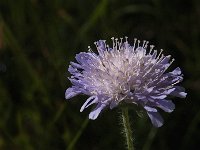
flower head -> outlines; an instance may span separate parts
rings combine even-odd
[[[158,54],[153,45],[148,46],[148,41],[141,42],[135,38],[133,45],[128,44],[127,36],[123,42],[123,38],[117,39],[112,38],[113,44],[110,48],[103,39],[95,42],[98,54],[93,52],[90,46],[88,48],[88,52],[82,52],[76,55],[77,63],[71,61],[68,70],[72,75],[69,79],[73,85],[73,86],[67,89],[65,93],[65,98],[69,99],[79,94],[84,94],[89,96],[89,97],[82,106],[80,110],[81,112],[86,108],[93,104],[96,104],[96,108],[89,113],[89,118],[94,120],[104,108],[109,106],[111,110],[119,104],[123,102],[135,104],[144,107],[154,126],[159,127],[163,125],[163,120],[158,112],[157,107],[169,113],[173,111],[175,107],[174,103],[166,97],[169,95],[176,96],[181,98],[185,98],[187,94],[185,92],[184,88],[180,86],[176,86],[176,84],[182,81],[183,76],[179,67],[170,72],[166,72],[167,68],[171,65],[174,60],[170,55],[166,56],[162,55],[162,49]]]

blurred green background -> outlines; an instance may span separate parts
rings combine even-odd
[[[119,114],[119,109],[108,110],[104,111],[98,119],[94,121],[88,121],[88,116],[90,108],[81,113],[78,111],[88,96],[79,96],[74,98],[70,101],[66,101],[64,97],[65,90],[71,85],[67,78],[69,74],[67,70],[70,61],[74,61],[75,54],[81,51],[87,51],[88,44],[94,47],[93,42],[100,39],[105,39],[110,43],[110,37],[121,37],[128,36],[130,42],[136,37],[142,40],[148,40],[159,49],[163,48],[165,54],[171,54],[176,60],[172,67],[181,66],[185,77],[182,84],[186,89],[188,95],[186,99],[173,99],[176,105],[176,109],[173,113],[169,114],[161,112],[165,122],[164,126],[157,129],[153,127],[149,119],[145,114],[138,117],[134,110],[130,111],[135,140],[135,147],[139,150],[170,150],[174,149],[179,150],[198,149],[200,140],[200,0],[176,0],[172,1],[156,0],[125,0],[121,1],[111,0],[22,0],[15,1],[11,0],[0,0],[0,150],[7,150],[112,150],[110,149],[120,150],[125,149],[124,142],[121,132]]]

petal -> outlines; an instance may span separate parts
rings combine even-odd
[[[84,87],[84,84],[82,80],[78,80],[74,78],[68,78],[73,85],[79,87]]]
[[[152,92],[155,87],[155,86],[151,87],[146,89],[146,90],[148,94]]]
[[[75,68],[70,65],[68,69],[68,70],[73,76],[78,77],[82,77],[83,76],[80,72],[80,71],[76,69],[78,68]]]
[[[84,52],[80,52],[82,53],[77,54],[75,58],[76,58],[77,62],[82,66],[82,69],[86,70],[84,71],[89,71],[90,69],[90,71],[97,68],[95,67],[100,65],[99,64],[98,57],[94,56],[97,54],[89,52],[88,53]]]
[[[136,49],[137,55],[139,58],[140,59],[146,54],[146,50],[142,47],[139,47]]]
[[[68,99],[69,99],[81,93],[81,91],[77,90],[76,90],[73,88],[68,88],[65,93],[65,98]]]
[[[69,63],[75,68],[83,69],[81,68],[83,68],[80,64],[72,62]]]
[[[183,98],[185,98],[187,95],[187,93],[183,92],[179,92],[178,95],[178,97]]]
[[[87,65],[91,66],[90,62],[92,61],[93,62],[95,58],[94,57],[91,53],[87,52],[89,53],[83,52],[78,53],[80,54],[76,54],[76,57],[75,57],[77,61],[82,67],[82,68],[86,66],[84,65],[88,66]]]
[[[174,75],[180,75],[181,73],[181,69],[178,67],[171,72],[170,73]]]
[[[130,45],[128,42],[124,42],[122,45],[122,48],[123,46],[127,53],[129,51]]]
[[[182,98],[185,98],[187,95],[187,93],[186,93],[184,88],[180,86],[174,86],[176,89],[171,93],[169,94],[171,95]]]
[[[91,98],[90,96],[82,106],[80,110],[81,113],[85,108],[86,108],[95,103],[99,100],[98,99],[96,96],[91,96]],[[89,103],[89,104],[88,105],[88,103]]]
[[[167,97],[166,95],[156,95],[154,96],[150,96],[151,98],[156,99],[163,99]]]
[[[103,108],[105,108],[106,104],[103,104],[99,103],[95,109],[91,112],[90,111],[89,118],[90,119],[95,120],[98,116],[99,115]]]
[[[146,106],[144,106],[144,109],[148,112],[157,112],[157,109],[152,107]]]
[[[163,92],[163,94],[166,94],[167,95],[171,93],[176,89],[174,88],[170,88],[172,89],[168,89]]]
[[[149,117],[151,120],[152,124],[156,127],[161,127],[162,126],[164,121],[160,114],[157,112],[148,112],[147,110],[147,113]]]
[[[182,81],[183,79],[183,77],[181,76],[176,76],[172,77],[172,78],[171,82],[176,84]]]
[[[68,71],[72,74],[74,74],[78,72],[76,68],[75,68],[70,65],[68,69]]]
[[[106,47],[105,40],[100,40],[96,42],[96,45],[100,48],[106,50]]]
[[[151,57],[152,57],[153,61],[152,59],[153,62],[155,58],[156,60],[157,54],[157,50],[154,50],[154,51]]]
[[[163,64],[168,64],[169,61],[171,56],[169,55],[167,56],[165,56],[160,63]]]
[[[83,64],[86,62],[86,57],[87,59],[88,55],[86,52],[79,52],[81,53],[75,55],[77,56],[75,57],[78,63]]]
[[[159,100],[157,103],[157,107],[158,107],[162,109],[166,112],[170,112],[169,113],[173,111],[175,108],[175,107],[174,103],[170,100]]]
[[[103,56],[104,55],[104,51],[106,51],[106,46],[104,41],[100,40],[96,42],[97,50],[99,54],[99,56]]]

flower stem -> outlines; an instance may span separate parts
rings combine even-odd
[[[130,150],[134,150],[132,135],[132,131],[130,125],[128,113],[128,108],[122,108],[122,119],[123,129],[124,127],[123,132],[126,139],[127,149]]]

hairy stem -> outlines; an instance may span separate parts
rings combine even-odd
[[[132,135],[132,131],[130,125],[128,113],[128,108],[122,108],[122,118],[123,132],[126,139],[127,149],[130,150],[134,150],[133,141]]]

